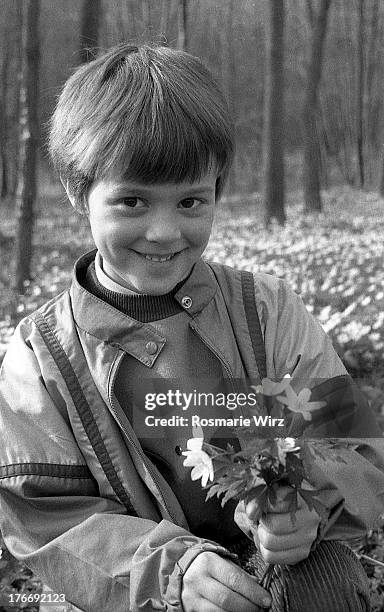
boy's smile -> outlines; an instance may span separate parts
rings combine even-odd
[[[102,258],[104,272],[113,280],[123,286],[136,292],[157,295],[168,293],[178,283],[188,276],[193,266],[204,251],[210,236],[215,210],[215,190],[217,174],[213,169],[196,182],[166,183],[157,183],[151,184],[114,178],[96,181],[92,186],[88,195],[89,218],[93,238]]]

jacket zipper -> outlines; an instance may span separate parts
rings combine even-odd
[[[120,363],[124,356],[124,354],[116,356],[113,366],[113,375],[110,382],[108,393],[108,397],[111,409],[115,419],[117,422],[121,430],[142,460],[148,471],[157,489],[157,491],[164,507],[175,524],[177,524],[177,520],[169,508],[161,491],[161,483],[158,482],[157,476],[147,458],[141,447],[137,445],[136,441],[131,436],[124,426],[119,417],[115,408],[113,397],[110,390],[113,389],[117,373]]]

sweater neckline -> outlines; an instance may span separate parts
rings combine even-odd
[[[140,322],[149,322],[167,318],[183,311],[183,309],[173,297],[177,292],[181,288],[185,281],[181,282],[172,289],[169,293],[162,295],[155,295],[117,292],[106,287],[100,282],[96,273],[95,260],[89,264],[85,278],[85,288],[94,295],[123,313]]]

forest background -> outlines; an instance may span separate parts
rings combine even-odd
[[[208,257],[235,267],[268,272],[287,279],[329,334],[338,353],[368,399],[384,430],[384,148],[384,3],[379,0],[0,0],[0,301],[0,362],[19,319],[68,286],[73,261],[92,245],[87,220],[71,211],[59,182],[50,169],[46,151],[47,125],[62,85],[77,65],[94,57],[100,51],[122,41],[158,43],[180,48],[199,56],[213,72],[225,93],[235,122],[237,153],[207,252]],[[356,546],[370,578],[373,610],[384,612],[383,533],[379,529]],[[40,582],[27,569],[14,561],[4,548],[0,561],[0,592],[35,592]],[[27,601],[20,609],[35,609]]]

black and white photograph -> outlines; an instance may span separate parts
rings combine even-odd
[[[0,612],[384,612],[384,3],[380,0],[0,0]]]

